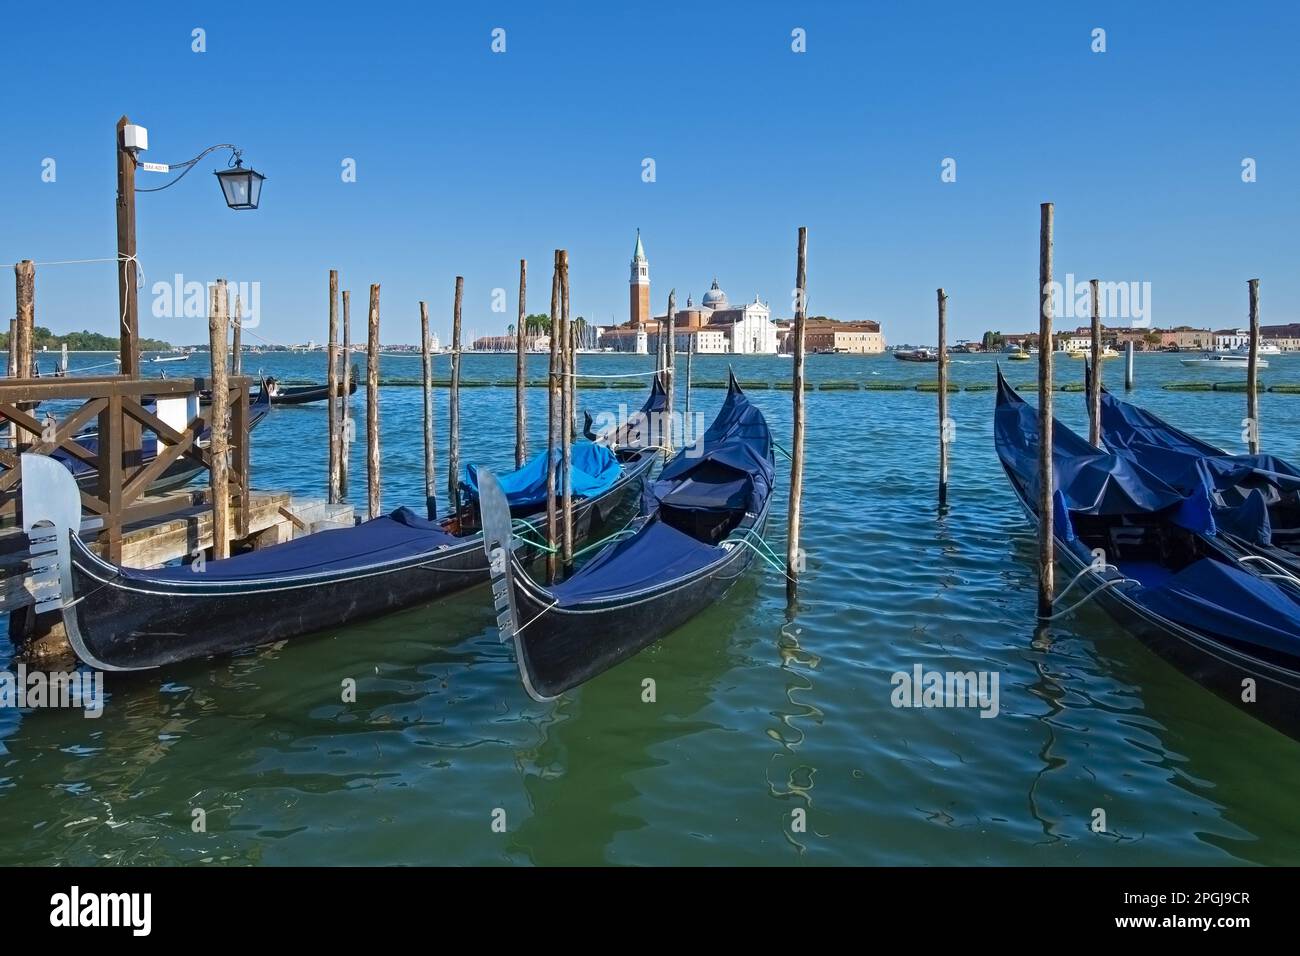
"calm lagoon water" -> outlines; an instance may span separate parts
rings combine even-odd
[[[781,576],[758,565],[721,602],[654,647],[553,704],[535,704],[521,689],[509,648],[498,643],[484,589],[388,618],[232,657],[137,675],[107,675],[108,705],[97,721],[73,713],[0,711],[0,863],[463,864],[1291,864],[1300,863],[1300,746],[1211,696],[1153,655],[1093,607],[1045,630],[1035,628],[1032,538],[991,448],[992,391],[960,392],[950,402],[957,428],[949,512],[935,509],[935,395],[906,391],[811,391],[804,527],[809,564],[796,613],[787,614]],[[255,433],[255,484],[321,496],[326,470],[323,406],[280,409]],[[1243,394],[1165,392],[1160,382],[1205,379],[1164,355],[1138,357],[1138,401],[1224,447],[1239,448]],[[973,709],[894,709],[890,676],[918,664],[931,671],[988,670],[1000,675],[1000,713],[989,720]],[[384,507],[422,501],[419,389],[383,389]],[[464,391],[462,452],[466,460],[505,464],[513,448],[513,390],[469,387]],[[809,379],[917,383],[935,370],[882,357],[810,356]],[[1265,449],[1300,459],[1300,394],[1261,397]],[[258,355],[246,362],[288,379],[323,375],[321,357]],[[780,443],[789,446],[790,391],[752,388]],[[642,392],[590,388],[580,398],[593,412],[640,404]],[[512,356],[467,356],[467,379],[511,379]],[[582,356],[583,374],[642,372],[647,357]],[[742,381],[789,379],[789,361],[737,359]],[[954,358],[955,382],[992,384],[994,357]],[[782,553],[788,464],[778,459],[778,501],[768,539]],[[1057,414],[1078,429],[1085,420],[1082,394],[1058,394]],[[1274,358],[1264,380],[1300,382],[1300,357]],[[418,378],[419,358],[384,358],[384,377]],[[529,389],[533,441],[542,437],[545,391]],[[696,357],[696,380],[724,378],[725,358]],[[698,388],[693,405],[711,418],[724,392]],[[354,502],[364,497],[363,442],[352,459]],[[1012,382],[1032,381],[1032,363],[1008,363]],[[641,681],[657,680],[657,703],[641,703]],[[340,683],[357,680],[357,703],[340,702]],[[191,832],[192,809],[207,811],[207,833]],[[1091,832],[1094,809],[1105,810],[1109,833]],[[1064,361],[1058,375],[1081,378],[1081,363]],[[806,832],[791,829],[793,810],[806,810]],[[506,833],[492,832],[493,812],[504,811]],[[1120,360],[1106,366],[1110,382],[1123,376]],[[437,394],[441,442],[446,393]]]

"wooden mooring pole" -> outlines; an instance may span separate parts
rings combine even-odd
[[[800,547],[801,504],[803,477],[805,434],[804,370],[805,360],[805,336],[807,312],[806,259],[807,245],[807,227],[799,227],[798,234],[796,281],[796,306],[794,322],[794,353],[792,379],[792,418],[793,424],[786,566],[786,587],[788,603],[793,604],[797,596],[797,580],[803,566],[803,553]]]
[[[561,250],[560,260],[561,310],[560,332],[561,362],[561,472],[562,478],[561,501],[562,563],[566,574],[573,562],[572,481],[573,390],[570,371],[572,346],[572,339],[569,306],[569,283],[567,250]]]
[[[1125,372],[1125,389],[1130,391],[1135,387],[1134,359],[1135,349],[1134,344],[1131,340],[1126,343],[1125,358],[1126,369]]]
[[[426,301],[419,301],[421,336],[424,460],[426,504],[427,519],[433,520],[437,517],[436,498],[436,481],[433,413],[432,361],[428,309]]]
[[[228,433],[229,393],[227,372],[228,294],[226,281],[222,278],[211,287],[209,315],[211,385],[210,468],[210,483],[213,517],[212,529],[213,559],[218,560],[228,557],[230,552],[228,459],[229,446]],[[247,510],[247,501],[242,505]]]
[[[341,452],[342,446],[340,413],[340,403],[338,399],[338,270],[329,270],[328,330],[327,349],[327,396],[328,472],[327,500],[332,504],[341,502]]]
[[[1039,569],[1038,614],[1040,618],[1051,617],[1054,600],[1054,564],[1053,391],[1053,249],[1054,209],[1052,202],[1040,205],[1040,249],[1039,272],[1040,300],[1038,401],[1039,405],[1039,484],[1037,502],[1039,533]]]
[[[1100,399],[1102,386],[1102,330],[1100,314],[1100,297],[1099,280],[1094,278],[1090,282],[1091,312],[1091,369],[1087,395],[1089,404],[1090,424],[1090,443],[1097,448],[1101,448],[1101,403]]]
[[[939,428],[939,488],[938,495],[940,508],[946,507],[948,498],[949,462],[948,456],[951,425],[948,416],[948,359],[946,342],[947,332],[947,296],[943,288],[938,288],[937,293],[938,321],[938,406]]]
[[[666,341],[664,356],[664,383],[666,394],[663,442],[665,449],[665,458],[671,455],[674,447],[674,417],[673,413],[675,385],[675,289],[670,289],[665,321]]]
[[[233,315],[232,330],[232,347],[231,366],[232,374],[237,377],[242,375],[242,299],[237,293],[235,310]]]
[[[382,511],[379,404],[380,300],[380,284],[372,284],[370,288],[368,318],[367,363],[367,451],[368,515],[371,519],[379,517]]]
[[[33,373],[34,341],[34,264],[32,260],[23,260],[15,265],[16,294],[17,346],[15,355],[17,378],[31,378]],[[15,345],[11,341],[11,349]]]
[[[340,421],[339,500],[345,502],[349,491],[349,476],[350,450],[354,435],[354,428],[351,418],[351,364],[352,356],[350,332],[350,291],[344,290],[342,294],[343,324],[343,341],[342,370],[343,382]]]
[[[32,260],[23,260],[15,265],[16,292],[16,343],[12,337],[10,345],[16,378],[31,378],[33,374],[34,334],[34,264]],[[20,449],[22,444],[36,437],[15,425],[12,432],[16,451]],[[35,407],[34,403],[21,403],[22,410],[29,410]]]
[[[460,399],[462,331],[463,276],[457,276],[455,280],[453,314],[451,368],[449,395],[448,480],[449,484],[448,507],[452,517],[460,514]]]
[[[577,354],[579,342],[579,332],[576,320],[570,319],[568,323],[569,330],[567,348],[568,359],[567,372],[570,417],[571,438],[575,439],[580,433],[578,414],[579,398],[577,379]],[[567,291],[567,271],[566,273],[566,293]]]
[[[1247,410],[1248,448],[1250,454],[1257,455],[1260,451],[1260,430],[1258,388],[1258,353],[1260,341],[1259,278],[1248,280],[1250,339],[1247,375]]]
[[[684,393],[684,416],[689,417],[691,413],[692,364],[692,358],[695,348],[698,329],[690,333],[686,357],[686,373]],[[693,430],[692,436],[696,435]]]
[[[558,346],[559,347],[561,250],[556,250],[554,256],[550,324],[550,356],[548,376],[548,417],[546,466],[547,470],[547,545],[546,573],[548,585],[556,580],[558,566],[557,555],[557,544],[559,539],[556,494],[557,489],[555,452],[559,439],[557,433],[561,400],[558,378],[559,365]]]
[[[516,328],[516,394],[515,399],[516,421],[515,468],[521,468],[526,460],[527,454],[526,413],[526,389],[527,367],[526,344],[526,294],[527,264],[525,259],[520,259],[520,266],[518,309],[518,316]]]

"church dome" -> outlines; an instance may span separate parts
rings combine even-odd
[[[704,296],[701,303],[706,307],[716,310],[724,309],[728,308],[729,304],[726,294],[721,290],[715,276],[710,289]]]

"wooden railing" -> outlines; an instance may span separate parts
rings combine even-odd
[[[12,423],[11,440],[0,451],[0,523],[15,521],[20,502],[21,452],[49,454],[57,450],[88,468],[78,475],[84,518],[100,524],[105,557],[114,562],[120,561],[122,527],[175,511],[175,499],[148,498],[147,491],[175,464],[185,458],[210,471],[212,463],[206,443],[199,439],[211,425],[211,407],[198,402],[199,412],[179,431],[143,406],[145,396],[161,399],[197,396],[211,384],[205,379],[134,379],[117,375],[91,377],[0,379],[0,423]],[[235,509],[236,537],[247,536],[249,508],[249,376],[230,376],[228,382],[230,415],[228,425],[230,454],[226,494]],[[33,403],[80,402],[59,419],[34,407]],[[135,442],[142,431],[157,436],[156,453],[146,455]],[[97,431],[87,433],[88,426],[97,421]]]

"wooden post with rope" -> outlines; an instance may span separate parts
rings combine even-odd
[[[341,502],[340,485],[341,438],[340,431],[340,403],[337,396],[338,386],[338,270],[329,270],[328,332],[327,347],[327,396],[328,464],[328,501],[332,504]]]
[[[217,281],[210,289],[209,332],[211,375],[211,416],[209,453],[210,459],[210,488],[212,500],[212,538],[213,560],[219,560],[229,557],[230,547],[228,458],[229,448],[228,428],[229,398],[227,363],[228,305],[226,280]],[[248,502],[244,500],[241,504],[244,511],[248,510]]]
[[[431,345],[430,338],[428,307],[426,301],[419,301],[421,337],[423,432],[426,506],[426,517],[430,520],[436,519],[436,487],[432,369]]]
[[[382,512],[379,419],[380,284],[372,284],[370,288],[368,318],[367,359],[367,474],[368,516],[372,519],[379,517]]]
[[[1054,207],[1052,203],[1042,203],[1040,207],[1040,251],[1039,268],[1040,304],[1038,401],[1039,405],[1039,484],[1037,502],[1039,532],[1038,549],[1039,576],[1038,617],[1047,619],[1052,615],[1054,598],[1054,509],[1053,458],[1053,298],[1053,251]]]
[[[460,465],[460,398],[462,331],[463,276],[456,276],[455,283],[453,314],[451,367],[449,395],[449,439],[448,476],[449,488],[448,503],[449,513],[453,516],[459,516],[461,500],[459,483]]]
[[[526,461],[527,453],[526,414],[526,385],[527,369],[526,346],[526,295],[527,263],[525,259],[520,259],[520,266],[518,309],[518,316],[516,330],[516,424],[515,465],[516,469],[521,468]]]
[[[786,566],[786,587],[788,604],[793,604],[797,597],[797,582],[804,563],[800,542],[801,506],[805,441],[805,417],[804,386],[806,323],[807,313],[807,278],[806,273],[807,227],[799,227],[798,234],[794,329],[794,354],[792,376],[792,414],[793,424]]]
[[[547,544],[546,575],[548,584],[553,583],[557,575],[557,546],[559,538],[556,494],[557,488],[556,483],[555,452],[559,440],[557,432],[561,400],[558,378],[559,364],[558,348],[559,344],[561,263],[562,250],[556,250],[554,256],[550,321],[550,357],[548,377],[548,416],[546,469],[547,473]]]

